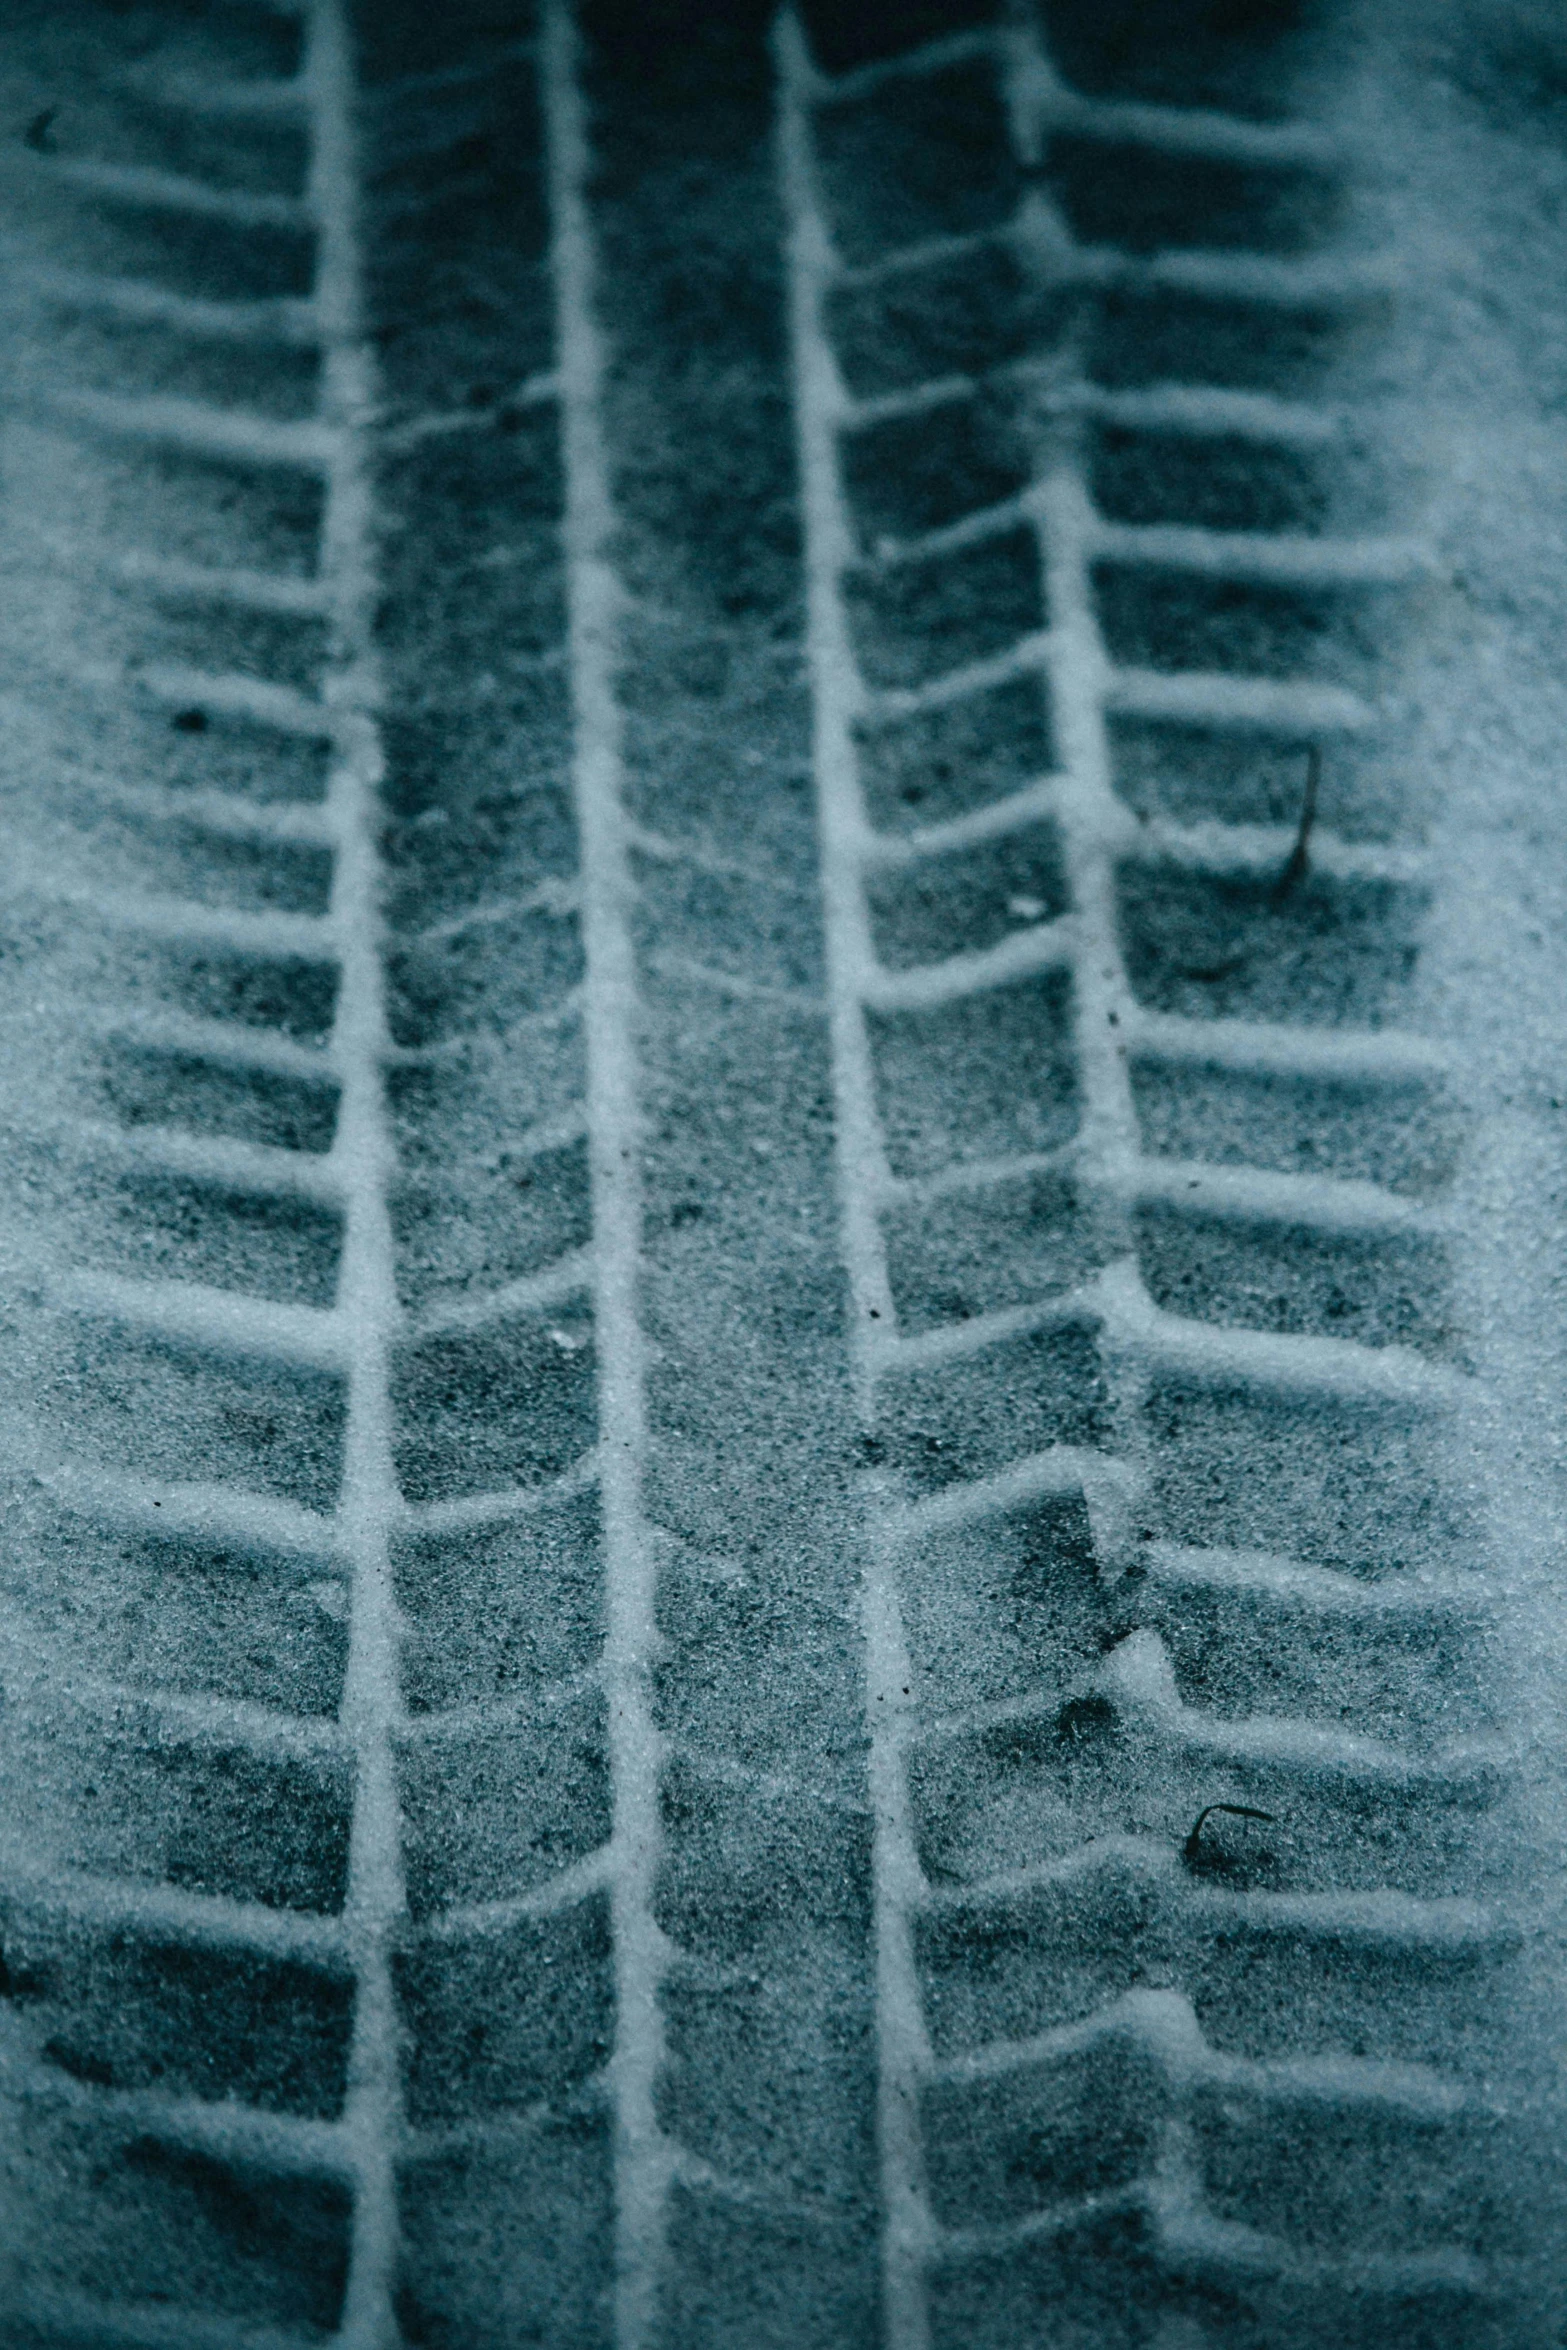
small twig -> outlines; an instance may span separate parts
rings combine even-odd
[[[1316,817],[1321,765],[1320,745],[1313,743],[1308,747],[1306,780],[1298,833],[1290,855],[1280,875],[1273,892],[1275,902],[1281,901],[1307,875],[1309,868],[1309,841]]]
[[[1183,1856],[1188,1864],[1194,1864],[1201,1856],[1200,1838],[1204,1823],[1215,1811],[1272,1824],[1276,1816],[1256,1808],[1227,1802],[1218,1802],[1206,1806],[1199,1814],[1183,1846]]]

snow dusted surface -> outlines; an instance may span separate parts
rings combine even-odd
[[[0,1793],[0,2308],[18,2346],[787,2345],[793,2350],[1354,2350],[1556,2344],[1567,2314],[1561,1622],[1567,481],[1567,37],[1531,5],[841,10],[315,0],[305,9],[35,0],[0,30],[0,566],[0,1118],[4,1124]]]

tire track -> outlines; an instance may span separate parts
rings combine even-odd
[[[575,781],[582,878],[587,1124],[594,1241],[594,1316],[599,1362],[599,1443],[606,1599],[604,1679],[610,1721],[616,2029],[612,2068],[616,2118],[617,2344],[635,2350],[655,2339],[671,2160],[654,2103],[664,2041],[660,1994],[667,1947],[653,1914],[660,1851],[659,1793],[661,1744],[654,1720],[655,1554],[643,1507],[646,1412],[638,1288],[642,1231],[635,966],[630,914],[632,883],[623,796],[622,721],[616,690],[621,592],[611,553],[615,522],[602,420],[603,361],[597,322],[594,242],[587,209],[588,145],[573,32],[563,7],[554,6],[543,21],[543,69],[549,138],[566,492],[565,529],[575,732]]]
[[[43,999],[9,1005],[27,1186],[10,1415],[24,1474],[8,1497],[17,1569],[6,1762],[17,1803],[7,1853],[8,2323],[98,2339],[159,2330],[133,2308],[182,2264],[217,2336],[239,2314],[317,2325],[342,2291],[354,2158],[338,2116],[348,2083],[354,1982],[336,1911],[352,1876],[353,1746],[332,1720],[345,1666],[337,1619],[308,1594],[333,1557],[329,1501],[344,1437],[362,1444],[366,1403],[344,1408],[334,1293],[357,1188],[330,1149],[345,932],[363,939],[328,875],[366,773],[362,717],[305,695],[331,626],[363,643],[362,583],[341,526],[355,462],[331,388],[316,426],[303,417],[322,319],[300,301],[245,311],[256,404],[233,406],[224,307],[180,292],[179,224],[200,221],[214,245],[340,197],[330,172],[307,193],[302,125],[332,105],[328,35],[302,63],[296,27],[241,16],[186,40],[200,87],[219,57],[288,88],[282,138],[237,139],[208,179],[150,165],[148,146],[201,149],[201,133],[136,54],[104,77],[105,103],[57,109],[62,145],[102,136],[119,157],[40,151],[35,183],[7,188],[36,237],[18,284],[51,326],[56,382],[33,379],[24,337],[8,452],[13,559],[29,584],[8,632],[7,682],[23,755],[63,778],[60,795],[7,807],[22,844],[12,918]],[[123,543],[146,471],[191,485],[174,514],[182,560],[141,569]],[[340,549],[310,592],[224,560],[248,545],[271,563],[328,514]],[[251,725],[291,719],[301,752],[279,759],[285,809],[270,823],[249,797]],[[141,214],[168,275],[143,304],[115,271],[134,256],[123,222]],[[81,535],[52,527],[69,432]],[[42,63],[59,65],[83,27],[75,16],[45,22]],[[140,795],[123,778],[161,771],[190,791]],[[212,1484],[170,1485],[192,1466],[192,1411]],[[205,743],[214,709],[238,719],[238,740]],[[130,390],[104,364],[123,328]],[[273,320],[286,321],[287,363],[271,367]],[[270,701],[249,660],[285,672]],[[246,190],[246,170],[294,189]],[[61,676],[56,647],[88,655]],[[171,1136],[153,1106],[190,1122]],[[104,1008],[78,1026],[82,993]]]
[[[100,1703],[114,1738],[102,1750],[110,1831],[73,1871],[66,1813],[23,1828],[12,1874],[19,1909],[6,1934],[24,2108],[62,2110],[87,2170],[62,2193],[36,2147],[17,2184],[46,2200],[13,2299],[48,2333],[148,2339],[167,2327],[151,2303],[184,2302],[177,2338],[398,2338],[426,2178],[453,2095],[466,2122],[484,2013],[514,2002],[560,1914],[573,1965],[565,2028],[524,1994],[511,2045],[480,2064],[474,2086],[485,2112],[509,2104],[508,2075],[571,2066],[613,1848],[547,1863],[495,1815],[495,1763],[573,1710],[587,1768],[550,1791],[543,1828],[564,1803],[569,1836],[596,1820],[595,1672],[540,1695],[526,1678],[495,1703],[442,1705],[427,1652],[409,1669],[402,1584],[452,1525],[470,1542],[528,1518],[558,1447],[561,1381],[516,1393],[518,1335],[572,1363],[578,1335],[536,1328],[584,1288],[581,1250],[495,1287],[481,1249],[433,1248],[419,1082],[468,1027],[516,1011],[525,1044],[560,1027],[559,955],[517,955],[540,921],[576,919],[570,887],[540,884],[522,800],[527,887],[518,905],[490,901],[503,861],[423,855],[400,818],[420,784],[401,713],[427,551],[384,565],[390,541],[378,492],[452,437],[429,398],[416,329],[386,365],[386,394],[409,405],[389,432],[368,331],[385,347],[387,146],[397,122],[370,117],[374,193],[366,205],[352,119],[350,28],[324,4],[278,86],[211,79],[211,59],[155,76],[156,115],[304,121],[309,176],[296,196],[227,188],[102,156],[66,157],[56,179],[112,208],[220,222],[246,234],[284,222],[317,246],[309,294],[287,309],[232,307],[139,279],[38,270],[39,296],[74,320],[153,321],[165,378],[149,394],[70,393],[53,403],[111,448],[109,485],[169,451],[182,481],[230,471],[260,563],[173,563],[139,545],[107,568],[133,592],[110,611],[130,658],[88,668],[76,692],[171,709],[202,755],[173,762],[150,728],[122,745],[126,766],[170,778],[134,810],[164,840],[194,809],[197,889],[208,836],[318,844],[332,859],[320,913],[262,913],[168,895],[63,894],[41,858],[32,891],[195,960],[195,993],[108,986],[89,957],[88,993],[131,996],[105,1036],[140,1062],[72,1069],[70,1101],[86,1092],[126,1124],[88,1128],[87,1147],[217,1187],[205,1225],[159,1233],[150,1278],[74,1270],[55,1283],[67,1312],[138,1335],[143,1361],[120,1375],[132,1419],[155,1430],[125,1461],[122,1436],[89,1388],[87,1451],[32,1446],[69,1515],[65,1564],[99,1585],[112,1643],[124,1566],[149,1539],[163,1573],[150,1610],[169,1612],[168,1584],[278,1584],[342,1632],[333,1670],[316,1673],[312,1702],[292,1711],[293,1678],[256,1704],[253,1662],[277,1678],[272,1658],[224,1659],[160,1624],[126,1688],[76,1681],[45,1695],[50,1734]],[[284,419],[163,389],[184,343],[308,347],[320,360],[318,413]],[[231,1238],[248,1193],[332,1209],[332,1250],[305,1304]],[[237,615],[232,668],[143,658],[162,596]],[[195,2065],[175,2051],[183,1978],[203,1980],[251,2038],[222,2053],[222,2021],[210,2025]],[[300,473],[321,485],[308,513],[319,548],[287,570],[271,523],[273,485]],[[470,1399],[441,1389],[441,1347],[502,1375],[482,1441],[459,1471]],[[188,1483],[192,1410],[215,1388],[229,1441],[208,1447],[212,1480]],[[285,681],[275,668],[267,615],[309,615],[316,650]],[[438,508],[433,550],[462,618],[461,517]],[[264,1367],[264,1418],[223,1404],[235,1364]],[[497,931],[543,1015],[490,986]],[[439,1859],[431,1838],[459,1796],[478,1824]],[[588,1487],[567,1456],[543,1501],[566,1509]],[[549,398],[527,375],[495,433],[508,448],[513,418]],[[559,1053],[532,1053],[536,1085],[571,1079]],[[524,1132],[521,1163],[582,1131]],[[551,1201],[522,1244],[549,1247],[560,1209]],[[327,1448],[301,1440],[331,1398]],[[210,1278],[186,1278],[191,1240],[210,1257]],[[582,1419],[581,1373],[567,1379],[567,1422]]]
[[[1080,95],[1059,83],[1028,17],[826,80],[788,22],[780,56],[835,1070],[842,1224],[867,1471],[864,1608],[875,1815],[885,2339],[1009,2341],[1043,2320],[1129,2341],[1158,2318],[1198,2339],[1490,2336],[1494,2323],[1536,2326],[1510,2225],[1474,2228],[1488,2167],[1513,2191],[1463,1986],[1480,1947],[1508,1944],[1466,1851],[1507,1770],[1469,1612],[1487,1605],[1460,1565],[1475,1533],[1430,1508],[1441,1450],[1462,1460],[1471,1383],[1423,1359],[1452,1352],[1439,1255],[1403,1264],[1384,1236],[1429,1225],[1394,1194],[1322,1175],[1256,1176],[1252,1133],[1236,1128],[1224,1164],[1147,1159],[1138,1079],[1150,1069],[1335,1080],[1371,1089],[1373,1132],[1433,1050],[1397,1028],[1396,943],[1417,864],[1355,840],[1138,817],[1116,793],[1116,721],[1244,742],[1367,729],[1380,650],[1357,616],[1310,618],[1313,602],[1420,576],[1425,559],[1403,545],[1104,516],[1089,485],[1144,432],[1205,440],[1220,481],[1227,433],[1260,450],[1311,448],[1328,418],[1189,382],[1106,387],[1087,295],[1309,306],[1358,298],[1358,270],[1227,249],[1258,233],[1288,249],[1325,213],[1279,196],[1331,153],[1309,130]],[[1250,1937],[1311,1980],[1304,2055],[1269,1992],[1238,2028],[1230,1952]],[[1186,202],[1209,251],[1139,251],[1141,186],[1082,165],[1118,142],[1149,156],[1163,234]],[[956,173],[888,166],[912,122],[1014,163]],[[1365,1517],[1301,1466],[1326,1436],[1376,1497]],[[1306,869],[1333,969],[1280,939]],[[1360,1986],[1417,1985],[1424,2028],[1404,2034]],[[1216,1796],[1264,1815],[1273,1835],[1213,1825]],[[1380,2186],[1393,2164],[1420,2177],[1421,2221]],[[1228,1916],[1195,1964],[1177,1916]],[[923,869],[930,913],[914,928],[894,892]],[[932,1110],[934,1055],[970,1115]],[[964,339],[962,373],[902,360]],[[924,1017],[923,1051],[898,1039],[888,1009]],[[1305,1267],[1333,1263],[1329,1322]],[[905,420],[943,452],[922,476]],[[893,217],[893,249],[865,251],[868,226]],[[1267,475],[1231,456],[1229,496]],[[1363,1706],[1391,1744],[1340,1727]],[[1316,1852],[1276,1825],[1309,1811]],[[1035,354],[1011,318],[1053,321]],[[1042,696],[1054,758],[1044,757],[1029,697]],[[1373,1229],[1357,1276],[1345,1235]],[[1403,1561],[1442,1565],[1400,1589]],[[998,749],[1019,779],[997,796]]]
[[[901,55],[816,11],[826,72],[786,20],[772,73],[761,16],[566,10],[308,7],[33,12],[0,71],[9,292],[0,1041],[15,1192],[1,1237],[9,1357],[0,1865],[0,2304],[19,2343],[341,2344],[986,2343],[1545,2342],[1556,2324],[1550,2098],[1533,2079],[1560,1967],[1522,1861],[1550,1844],[1510,1663],[1531,1504],[1479,1488],[1513,1448],[1476,1376],[1507,1281],[1467,1138],[1476,1087],[1428,1016],[1430,862],[1396,756],[1400,645],[1438,584],[1367,389],[1389,278],[1341,236],[1344,150],[1277,100],[1313,57],[1116,6],[971,24],[909,11]]]

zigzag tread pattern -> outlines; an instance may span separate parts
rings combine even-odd
[[[1062,80],[1031,9],[991,28],[834,74],[790,15],[776,43],[806,564],[842,1238],[863,1449],[862,1613],[872,1801],[883,2339],[898,2350],[1054,2335],[1131,2342],[1151,2309],[1184,2341],[1475,2338],[1538,2326],[1511,2215],[1475,2228],[1487,2167],[1505,2209],[1528,2156],[1508,2148],[1482,2016],[1506,1979],[1510,1918],[1487,1911],[1462,1820],[1505,1819],[1517,1745],[1469,1622],[1381,1643],[1362,1610],[1487,1605],[1473,1519],[1432,1497],[1461,1468],[1476,1392],[1459,1347],[1369,1308],[1411,1279],[1394,1226],[1441,1203],[1336,1177],[1328,1092],[1304,1182],[1267,1158],[1264,1097],[1299,1086],[1304,1140],[1313,1079],[1360,1073],[1372,1121],[1444,1081],[1442,1046],[1401,1025],[1396,992],[1314,989],[1288,928],[1309,899],[1346,958],[1360,889],[1395,926],[1398,891],[1422,889],[1418,854],[1316,832],[1319,784],[1342,732],[1377,734],[1375,596],[1428,566],[1417,541],[1292,533],[1262,484],[1372,423],[1192,379],[1121,392],[1097,375],[1104,305],[1160,297],[1263,306],[1358,300],[1355,275],[1293,243],[1298,181],[1339,166],[1310,130],[1085,95]],[[1084,225],[1118,206],[1091,158],[1122,145],[1168,184],[1231,189],[1223,250],[1130,249]],[[896,179],[918,133],[949,122],[972,156],[982,122],[995,140],[991,177]],[[1293,749],[1304,799],[1247,868],[1245,801]],[[1346,1265],[1363,1246],[1365,1312],[1315,1314],[1284,1264]],[[1204,457],[1234,482],[1237,529],[1192,522]],[[1158,808],[1207,758],[1211,779],[1197,824]],[[1158,1116],[1200,1077],[1211,1111],[1185,1117],[1175,1159]],[[1251,1080],[1258,1127],[1226,1126],[1221,1071]],[[1187,627],[1199,577],[1224,582],[1225,625]],[[1334,660],[1302,669],[1298,624],[1339,604],[1316,641]],[[1377,1862],[1349,1823],[1379,1812],[1400,1826]],[[1431,1706],[1420,1653],[1465,1680]],[[961,375],[916,357],[951,340],[972,354]],[[1013,314],[1051,321],[1050,338],[1017,350]],[[1313,1458],[1358,1462],[1338,1501]],[[1251,676],[1192,651],[1253,646]]]

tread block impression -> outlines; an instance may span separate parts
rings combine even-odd
[[[873,940],[879,959],[891,969],[938,961],[946,954],[983,952],[1028,925],[1059,916],[1069,905],[1058,847],[1051,827],[1040,825],[996,841],[901,868],[874,881],[869,890]]]
[[[1310,746],[1281,726],[1232,731],[1199,723],[1112,716],[1109,727],[1122,793],[1138,817],[1163,816],[1183,825],[1215,820],[1225,824],[1297,827],[1301,819]],[[1377,724],[1317,748],[1319,764],[1318,819],[1346,840],[1419,841],[1430,818],[1430,778],[1417,772],[1392,726]]]
[[[950,1528],[910,1543],[901,1562],[900,1585],[910,1657],[923,1705],[938,1719],[977,1706],[1036,1699],[1042,1690],[1060,1689],[1062,1697],[1094,1668],[1112,1612],[1098,1583],[1089,1515],[1080,1494],[1062,1493],[978,1526]]]
[[[119,1122],[130,1128],[150,1125],[171,1126],[190,1133],[219,1136],[285,1150],[321,1154],[332,1148],[339,1098],[337,1085],[325,1072],[320,1079],[222,1064],[194,1053],[141,1045],[128,1038],[111,1040],[102,1053],[101,1097]]]
[[[350,1792],[347,1773],[331,1755],[300,1759],[257,1754],[240,1745],[182,1737],[172,1725],[155,1734],[156,1709],[125,1699],[118,1724],[103,1726],[65,1710],[46,1716],[13,1713],[4,1736],[6,1768],[27,1786],[12,1808],[16,1832],[59,1868],[126,1877],[280,1909],[332,1914],[341,1909],[347,1869]]]
[[[1337,1081],[1133,1060],[1131,1077],[1144,1146],[1151,1156],[1375,1183],[1423,1202],[1438,1197],[1452,1180],[1464,1140],[1466,1120],[1461,1105],[1438,1080]]]
[[[404,1350],[394,1374],[393,1391],[400,1427],[395,1447],[399,1474],[407,1499],[419,1502],[535,1485],[571,1469],[591,1447],[596,1431],[594,1357],[590,1325],[568,1304],[557,1323],[518,1318],[497,1331],[436,1337]]]
[[[403,1651],[403,1686],[410,1709],[419,1714],[545,1689],[589,1668],[603,1633],[598,1496],[587,1491],[515,1517],[499,1526],[415,1537],[401,1545],[394,1557],[398,1597],[411,1625]]]
[[[894,1173],[912,1176],[930,1174],[953,1162],[1048,1150],[1071,1140],[1078,1121],[1077,1076],[1070,1044],[1070,983],[1064,976],[1050,974],[1024,985],[967,996],[931,1011],[884,1013],[874,1019],[878,1073]]]
[[[1069,291],[1044,292],[1022,271],[1015,252],[997,240],[944,256],[938,247],[897,270],[838,285],[829,298],[829,315],[849,390],[870,399],[955,375],[964,376],[1034,353],[1067,333],[1080,306]]]
[[[401,2168],[399,2202],[404,2270],[397,2307],[407,2338],[439,2350],[504,2350],[519,2337],[555,2350],[608,2339],[613,2243],[609,2117],[600,2110],[567,2108],[524,2124],[513,2139],[463,2146],[411,2160]]]
[[[407,2035],[405,2065],[409,2117],[416,2126],[459,2122],[511,2109],[529,2109],[543,2100],[561,2103],[600,2070],[609,2053],[614,2011],[611,1938],[605,1899],[595,1896],[568,1909],[445,1937],[412,1941],[398,1956],[394,1973]]]
[[[457,1302],[538,1272],[588,1244],[591,1226],[584,1143],[575,1139],[561,1149],[541,1152],[492,1146],[465,1166],[451,1152],[440,1180],[401,1188],[393,1204],[400,1292],[410,1309]]]
[[[1104,1439],[1106,1399],[1093,1329],[1069,1326],[1002,1336],[964,1360],[900,1377],[886,1389],[879,1429],[880,1456],[903,1472],[915,1492],[931,1492],[996,1473],[1021,1458],[1052,1445],[1091,1446]]]
[[[399,1773],[411,1915],[417,1920],[462,1904],[504,1900],[535,1891],[607,1842],[610,1819],[602,1698],[591,1693],[553,1707],[541,1706],[515,1729],[470,1732],[460,1739],[426,1739],[407,1747]]]
[[[1414,981],[1427,893],[1385,881],[1333,881],[1314,875],[1284,896],[1276,884],[1137,866],[1123,871],[1120,896],[1128,975],[1138,999],[1160,1012],[1297,1024],[1378,1027],[1397,1023]]]
[[[210,1695],[302,1717],[334,1714],[341,1697],[347,1642],[343,1585],[319,1559],[292,1557],[236,1541],[231,1547],[198,1531],[171,1538],[106,1529],[86,1513],[61,1507],[42,1489],[30,1504],[8,1511],[8,1548],[2,1582],[8,1606],[67,1673],[78,1671],[133,1690]],[[163,1513],[160,1505],[145,1512],[155,1525]]]
[[[48,1414],[43,1423],[56,1444],[63,1438],[88,1457],[174,1481],[188,1476],[193,1466],[242,1490],[278,1494],[317,1510],[331,1507],[340,1481],[345,1407],[341,1381],[329,1373],[214,1354],[196,1344],[121,1332],[92,1320],[61,1332],[42,1393]]]
[[[1413,1414],[1405,1407],[1264,1396],[1240,1386],[1204,1386],[1173,1378],[1153,1381],[1145,1406],[1156,1453],[1148,1525],[1176,1542],[1270,1552],[1369,1579],[1460,1567],[1478,1539],[1477,1502],[1456,1429],[1442,1414]]]
[[[889,1272],[900,1327],[910,1335],[1033,1303],[1076,1289],[1120,1251],[1122,1236],[1089,1189],[1073,1172],[1051,1169],[997,1174],[981,1187],[893,1205],[885,1219]]]
[[[1050,764],[1050,734],[1039,680],[1013,680],[946,705],[865,726],[861,731],[860,760],[868,810],[880,828],[901,832],[967,815],[1041,778]]]
[[[106,2149],[100,2127],[88,2116],[42,2108],[29,2112],[7,2162],[7,2186],[21,2231],[23,2282],[44,2293],[88,2294],[136,2322],[139,2311],[157,2323],[173,2299],[199,2324],[203,2315],[325,2336],[339,2319],[348,2267],[350,2194],[339,2181],[283,2175],[133,2134]]]
[[[1075,235],[1087,245],[1108,244],[1129,252],[1148,252],[1168,247],[1241,248],[1251,252],[1288,253],[1314,248],[1333,232],[1344,209],[1341,185],[1334,174],[1306,166],[1257,166],[1165,154],[1135,144],[1066,135],[1053,142],[1048,183]]]
[[[3,1925],[5,1982],[0,1991],[44,2062],[74,2081],[112,2090],[151,2090],[166,2096],[238,2101],[263,2111],[330,2119],[342,2111],[352,2018],[352,1985],[346,1977],[254,1953],[207,1951],[138,1934],[88,1935],[18,1917]]]
[[[994,67],[983,58],[928,75],[888,81],[861,100],[852,100],[826,112],[820,126],[822,170],[829,190],[840,199],[837,224],[851,262],[864,262],[944,236],[961,236],[1003,227],[1015,202],[1015,175]]]
[[[852,581],[847,602],[866,681],[883,689],[913,689],[948,671],[1004,653],[1040,626],[1042,617],[1038,557],[1031,533],[1021,528],[935,562],[917,561],[884,570],[867,570]]]
[[[76,1260],[140,1278],[168,1278],[328,1309],[334,1301],[341,1248],[341,1218],[336,1211],[301,1201],[140,1173],[103,1173],[80,1175],[74,1189],[71,1215],[56,1225],[73,1240]],[[35,1154],[19,1149],[16,1160],[37,1182],[45,1179],[27,1163]]]
[[[935,2083],[926,2091],[924,2127],[932,2153],[932,2201],[939,2218],[949,2225],[996,2225],[1053,2204],[1070,2204],[1131,2186],[1148,2169],[1169,2099],[1159,2066],[1135,2045],[1110,2034],[1085,2053],[1010,2071],[999,2079],[979,2083]]]
[[[1023,490],[1028,472],[1012,421],[1001,404],[972,398],[950,401],[929,411],[865,426],[845,443],[843,457],[846,492],[865,552],[873,555],[905,538],[946,526]]]
[[[1138,1257],[1151,1297],[1164,1310],[1226,1326],[1341,1338],[1363,1345],[1400,1345],[1449,1360],[1458,1352],[1447,1253],[1438,1241],[1418,1236],[1381,1235],[1374,1238],[1211,1219],[1179,1210],[1149,1209],[1138,1217]]]
[[[1059,72],[1074,86],[1096,98],[1224,110],[1244,121],[1273,121],[1288,116],[1294,84],[1310,62],[1319,13],[1301,0],[1215,1],[1194,10],[1173,0],[1043,0],[1040,23]]]

